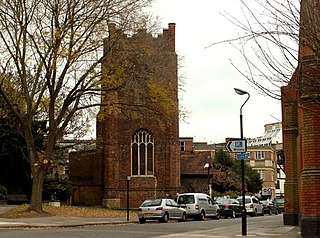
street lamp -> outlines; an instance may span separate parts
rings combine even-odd
[[[207,173],[208,177],[207,175],[207,181],[208,179],[207,184],[208,182],[209,194],[211,198],[212,196],[212,192],[210,180],[210,168],[212,168],[212,165],[211,164],[207,162],[204,166],[204,169],[207,169],[208,172]]]
[[[245,185],[244,166],[244,159],[241,160],[242,174],[242,236],[246,236],[247,234],[247,216],[245,204]],[[242,109],[245,104],[249,99],[250,98],[250,94],[247,92],[243,90],[236,88],[234,88],[235,92],[239,95],[243,95],[247,94],[248,96],[247,98],[240,108],[240,139],[243,140],[243,120]]]

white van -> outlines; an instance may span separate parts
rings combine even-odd
[[[210,196],[204,193],[183,193],[178,196],[177,201],[177,202],[181,207],[186,209],[188,218],[191,217],[198,220],[203,220],[207,217],[215,218],[220,220],[219,206],[214,202]]]

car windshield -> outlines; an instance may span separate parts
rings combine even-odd
[[[157,206],[161,205],[162,201],[162,199],[157,199],[153,200],[148,200],[144,201],[141,205],[141,207],[148,207]]]

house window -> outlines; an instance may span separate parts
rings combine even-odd
[[[264,180],[265,178],[265,171],[263,170],[258,170],[259,176],[260,174],[260,179]]]
[[[180,146],[180,151],[185,151],[185,141],[181,141],[179,142]]]
[[[264,151],[256,151],[255,154],[255,159],[264,159],[265,155],[264,156]]]
[[[131,174],[141,176],[154,175],[154,145],[153,138],[152,134],[147,131],[143,129],[137,131],[132,135],[131,152]]]

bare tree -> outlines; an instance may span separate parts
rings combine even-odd
[[[99,98],[101,91],[101,63],[112,50],[112,46],[103,51],[104,38],[108,36],[110,23],[116,24],[122,33],[134,34],[139,28],[145,28],[149,20],[142,11],[152,0],[29,0],[13,1],[5,0],[0,2],[0,64],[1,68],[0,93],[6,104],[22,126],[28,149],[28,154],[33,180],[30,209],[42,213],[42,188],[47,169],[51,165],[53,148],[57,141],[69,133],[73,134],[85,125],[91,119],[88,115],[90,108],[100,106]],[[47,128],[44,149],[39,151],[35,146],[35,140],[31,125],[36,121],[47,121]],[[113,92],[119,89],[121,85],[116,81],[110,80],[106,92]],[[163,95],[155,95],[154,102],[164,99]],[[112,104],[109,100],[105,106]],[[165,109],[158,106],[157,110]]]
[[[265,1],[257,0],[253,6],[246,1],[240,0],[243,6],[242,10],[243,18],[235,17],[227,13],[223,14],[231,23],[239,28],[241,34],[233,39],[227,39],[221,42],[217,42],[212,45],[225,43],[229,43],[238,50],[243,57],[246,66],[244,67],[238,63],[231,61],[232,64],[260,93],[276,99],[281,99],[280,87],[288,84],[292,76],[296,71],[298,64],[299,38],[299,30],[301,27],[308,31],[308,47],[315,43],[315,39],[311,39],[317,36],[312,28],[316,26],[316,22],[306,28],[307,25],[300,24],[300,0],[269,0]]]

